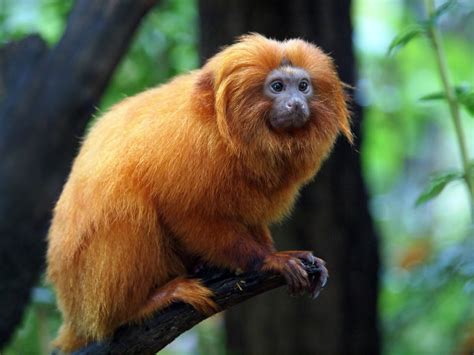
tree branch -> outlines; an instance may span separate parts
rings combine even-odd
[[[206,318],[206,316],[198,312],[191,306],[183,303],[176,303],[157,313],[151,318],[140,324],[126,325],[119,328],[110,340],[91,344],[73,353],[73,355],[98,354],[153,354],[163,348],[181,334]],[[196,275],[208,287],[215,293],[214,299],[221,309],[225,310],[252,297],[286,284],[282,276],[265,272],[252,272],[236,275],[229,272],[215,269],[207,269]],[[316,265],[308,264],[303,261],[307,272],[311,276],[319,277],[320,271]]]

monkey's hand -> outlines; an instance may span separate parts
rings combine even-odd
[[[312,298],[316,298],[319,294],[321,290],[325,285],[329,276],[323,260],[316,257],[309,251],[286,251],[284,252],[277,252],[269,255],[265,258],[262,266],[262,270],[276,272],[282,274],[288,285],[290,294],[299,295],[307,291]],[[303,265],[302,260],[315,265],[320,269],[320,277],[309,277]]]

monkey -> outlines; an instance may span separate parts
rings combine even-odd
[[[260,270],[283,274],[291,293],[317,295],[328,274],[323,261],[308,251],[277,251],[268,227],[289,215],[302,186],[311,181],[332,149],[337,137],[342,134],[352,143],[349,111],[343,85],[337,74],[333,60],[318,47],[301,39],[278,41],[253,32],[243,36],[208,60],[201,68],[179,76],[166,83],[123,100],[99,118],[86,135],[55,207],[48,235],[47,278],[55,289],[63,321],[54,345],[67,353],[110,336],[122,324],[139,322],[174,302],[185,302],[206,315],[219,311],[212,292],[191,274],[201,264],[236,271]],[[301,260],[317,264],[323,271],[320,279],[310,279]]]

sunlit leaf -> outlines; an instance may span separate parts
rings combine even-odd
[[[433,249],[432,240],[428,239],[422,239],[412,243],[408,248],[406,248],[402,254],[398,263],[400,267],[406,270],[411,270],[416,267],[426,262],[432,253]]]
[[[471,116],[474,116],[474,89],[468,85],[459,86],[455,87],[456,100],[457,100],[459,104],[463,106]],[[441,100],[446,99],[446,94],[443,92],[436,92],[424,96],[419,99],[420,101],[424,101]]]
[[[412,40],[418,37],[426,34],[426,29],[423,25],[418,25],[408,29],[404,32],[401,33],[394,38],[391,43],[388,49],[388,55],[389,55],[402,48]]]
[[[419,196],[416,201],[415,205],[418,206],[425,203],[439,195],[447,185],[449,183],[460,179],[463,177],[463,173],[459,172],[451,172],[447,173],[441,173],[443,174],[432,176],[428,184],[423,191]]]

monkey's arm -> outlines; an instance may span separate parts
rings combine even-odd
[[[188,216],[183,218],[173,231],[184,247],[189,254],[198,256],[201,261],[214,267],[226,268],[234,271],[239,270],[247,271],[258,269],[262,264],[263,260],[266,256],[274,251],[273,241],[266,227],[262,226],[246,226],[238,222],[225,219],[208,218],[201,216]]]
[[[202,261],[214,267],[221,267],[236,271],[247,271],[260,270],[278,273],[284,277],[292,294],[300,294],[306,291],[315,298],[320,290],[324,285],[328,276],[323,260],[314,257],[310,251],[291,251],[277,252],[273,245],[273,240],[267,226],[246,226],[240,223],[223,219],[218,221],[212,220],[189,218],[180,224],[177,233],[182,240],[181,244],[185,246],[190,254],[199,256]],[[302,261],[315,264],[323,270],[321,278],[315,279],[311,278],[305,270]]]
[[[94,343],[74,353],[74,355],[93,354],[121,354],[129,352],[140,353],[154,353],[160,350],[170,343],[179,335],[203,320],[207,317],[190,306],[183,303],[176,303],[158,312],[150,318],[138,324],[122,326],[117,330],[112,338],[100,343]],[[214,299],[221,310],[225,310],[254,296],[284,285],[286,280],[279,274],[257,271],[236,275],[227,271],[212,269],[204,269],[197,275],[214,293]],[[311,278],[320,278],[321,272],[316,265],[304,262],[305,270]]]

